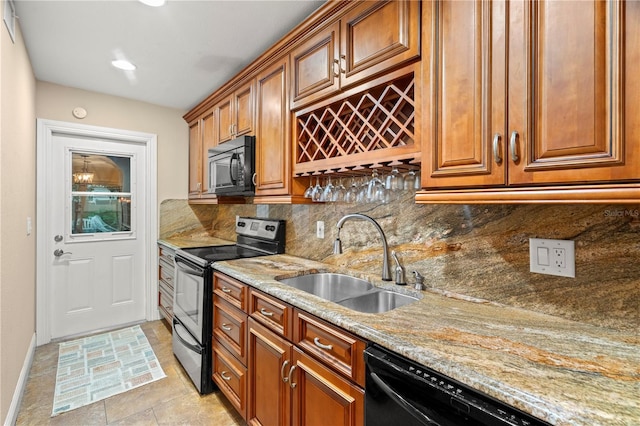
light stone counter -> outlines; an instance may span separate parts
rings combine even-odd
[[[621,332],[445,292],[429,291],[420,292],[418,302],[381,314],[366,314],[353,311],[278,282],[274,278],[295,276],[313,271],[346,273],[367,279],[378,286],[416,295],[410,286],[400,287],[379,280],[379,276],[372,276],[289,255],[276,255],[215,263],[216,269],[295,306],[470,386],[546,421],[559,425],[640,425],[640,338],[637,333]]]

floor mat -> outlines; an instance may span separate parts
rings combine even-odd
[[[144,385],[166,377],[153,350],[141,328],[137,325],[129,328],[61,343],[59,347],[59,354],[52,417],[83,406]]]

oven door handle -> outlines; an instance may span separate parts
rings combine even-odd
[[[233,172],[233,166],[234,160],[237,160],[238,166],[239,166],[240,159],[240,155],[235,152],[231,155],[229,165],[229,175],[231,182],[234,186],[237,185],[237,179],[234,179]]]
[[[186,330],[182,324],[174,318],[173,320],[174,330],[176,335],[183,345],[192,351],[197,353],[198,354],[202,354],[203,350],[203,349],[200,345],[196,344],[195,345],[185,340],[181,335],[178,327],[179,327],[183,328],[186,332]]]
[[[403,408],[421,423],[427,426],[437,426],[441,424],[432,419],[396,392],[375,373],[371,372],[370,376],[373,380],[387,396]]]
[[[204,276],[204,271],[189,267],[189,265],[183,262],[179,258],[175,258],[175,261],[176,265],[179,269],[187,274],[196,276],[200,277]]]

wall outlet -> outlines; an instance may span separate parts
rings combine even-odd
[[[575,278],[575,246],[574,241],[568,240],[538,239],[530,238],[530,272],[552,275],[562,276]]]
[[[324,239],[324,222],[322,221],[317,221],[316,224],[316,230],[317,238],[322,239]]]

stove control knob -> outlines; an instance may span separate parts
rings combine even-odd
[[[245,227],[246,225],[246,223],[241,221],[238,222],[238,227]]]
[[[275,226],[273,225],[268,225],[264,228],[268,231],[275,231]]]

